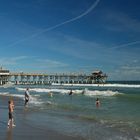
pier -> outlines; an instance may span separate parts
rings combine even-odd
[[[16,85],[23,85],[27,84],[38,85],[38,84],[40,85],[44,84],[45,85],[54,83],[59,84],[84,84],[105,83],[108,76],[101,71],[94,71],[90,74],[86,74],[66,73],[59,74],[57,73],[54,74],[34,73],[15,72],[13,73],[8,70],[3,70],[1,67],[0,72],[0,85],[3,85],[9,82],[11,82]]]
[[[102,73],[102,71],[95,71],[97,72],[93,72],[91,75],[83,74],[67,74],[69,73],[65,74],[66,73],[59,74],[55,73],[57,74],[48,74],[32,73],[10,73],[10,81],[15,84],[50,84],[54,83],[65,84],[88,84],[101,83],[105,83],[106,79],[107,79],[107,75]]]
[[[78,74],[44,74],[28,73],[10,73],[10,78],[12,83],[17,84],[46,84],[59,83],[64,84],[62,83],[68,84],[66,83],[71,84],[69,83],[73,84],[80,83],[78,84],[83,83],[88,83],[88,80],[86,75]]]

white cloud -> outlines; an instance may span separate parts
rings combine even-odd
[[[2,66],[11,65],[17,65],[20,61],[28,58],[27,56],[18,56],[14,57],[8,57],[0,58],[0,63]]]
[[[109,79],[110,77],[112,81],[112,79],[115,80],[140,80],[140,66],[121,66],[121,67],[109,73]]]
[[[120,31],[118,32],[126,30],[127,31],[139,32],[138,33],[140,32],[140,22],[139,20],[134,18],[135,17],[130,17],[130,16],[125,14],[125,13],[109,11],[109,12],[106,13],[106,16],[105,16],[108,21],[109,24],[107,25],[106,26],[107,29],[114,31]]]
[[[127,73],[131,73],[130,72],[135,74],[139,73],[140,75],[140,66],[122,66],[121,69]]]
[[[109,49],[115,49],[122,48],[130,46],[134,46],[135,45],[140,44],[140,41],[134,41],[132,42],[126,43],[112,47]]]
[[[55,45],[54,43],[50,48],[51,50],[63,53],[64,54],[69,56],[67,57],[74,57],[79,59],[92,60],[97,58],[97,55],[106,54],[102,52],[106,51],[105,46],[101,44],[100,44],[93,40],[94,41],[89,41],[82,39],[77,38],[72,36],[64,35],[60,37],[64,39],[61,42],[57,40],[52,41],[54,42],[59,42],[59,45],[58,43]]]
[[[37,59],[36,62],[40,64],[37,66],[44,68],[55,68],[66,67],[69,65],[62,62],[54,60],[46,59]]]

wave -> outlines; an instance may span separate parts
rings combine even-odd
[[[109,90],[103,91],[96,90],[92,91],[87,90],[85,94],[86,95],[91,97],[96,96],[115,96],[120,94],[124,94],[117,91],[113,91]]]
[[[65,89],[53,89],[39,88],[31,88],[28,90],[36,92],[47,92],[45,93],[51,92],[55,92],[64,93],[64,94],[69,92],[71,90]],[[27,89],[25,88],[15,88],[20,91],[25,91]]]
[[[101,96],[112,96],[120,94],[123,94],[117,91],[105,90],[106,91],[92,90],[88,90],[86,87],[83,91],[82,89],[80,90],[76,90],[78,89],[72,90],[73,94],[78,94],[76,95],[80,94],[84,94],[86,96],[98,96],[96,95]],[[39,88],[30,88],[30,91],[39,92],[37,93],[46,92],[46,93],[53,92],[63,94],[69,94],[70,90],[71,89],[55,89],[57,88],[53,89]],[[25,88],[17,88],[17,90],[21,91],[25,90]]]
[[[56,85],[57,86],[61,85],[66,86],[80,86],[78,87],[82,86],[87,87],[85,86],[90,87],[88,86],[97,87],[121,87],[134,88],[140,88],[140,85],[130,84],[60,84],[52,83],[52,85]]]
[[[0,92],[1,97],[2,96],[6,96],[11,98],[12,97],[16,97],[21,99],[24,100],[24,95],[22,94],[14,94],[7,92]],[[37,98],[38,97],[41,95],[30,95],[30,102],[28,103],[38,105],[38,104],[42,104],[44,102],[40,102],[42,101]]]
[[[25,95],[13,94],[12,94],[8,92],[0,92],[0,95],[4,96],[15,97],[23,98],[24,96]]]
[[[33,96],[30,96],[29,104],[30,102],[30,104],[39,105],[45,103],[40,100],[42,99],[39,99]]]
[[[135,88],[140,88],[140,85],[136,85],[132,84],[133,85],[129,84],[106,84],[102,86],[109,87],[122,87]]]

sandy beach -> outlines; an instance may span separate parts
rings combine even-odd
[[[139,140],[140,136],[140,123],[139,118],[140,115],[139,110],[140,106],[139,101],[140,98],[139,93],[139,88],[133,88],[129,89],[125,87],[119,88],[116,92],[116,88],[108,90],[108,88],[104,87],[90,87],[90,89],[85,90],[85,95],[81,94],[84,88],[80,87],[73,87],[74,96],[69,96],[70,87],[48,86],[34,86],[30,87],[30,100],[28,105],[24,108],[24,92],[26,89],[26,87],[22,86],[21,87],[1,88],[0,89],[0,140],[32,140],[30,139],[39,140],[78,140],[109,140],[120,140],[125,139],[130,140],[134,139]],[[13,113],[15,121],[16,127],[12,128],[7,128],[8,116],[8,100],[14,99],[15,108]],[[94,105],[98,94],[101,104],[100,108],[98,108]],[[50,91],[53,92],[53,97],[49,97],[48,94]]]
[[[69,135],[66,135],[62,133],[49,129],[46,123],[46,127],[40,128],[42,127],[37,127],[37,125],[33,124],[27,119],[26,118],[28,114],[28,111],[24,110],[24,106],[19,108],[15,109],[16,113],[14,113],[15,123],[16,123],[16,127],[10,128],[7,127],[8,113],[8,109],[6,106],[6,100],[8,101],[8,99],[4,99],[5,100],[0,100],[0,134],[0,140],[32,140],[30,139],[37,140],[45,140],[43,139],[50,140],[83,140],[83,138],[73,136]],[[16,103],[18,101],[17,99]],[[30,117],[29,115],[28,118]]]

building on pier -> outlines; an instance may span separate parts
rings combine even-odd
[[[0,85],[4,85],[4,84],[8,83],[10,74],[9,70],[2,69],[2,66],[0,69]]]
[[[89,81],[90,83],[94,83],[98,84],[101,83],[105,83],[107,78],[107,75],[102,72],[101,70],[96,70],[98,71],[93,71],[91,75],[88,76]]]

